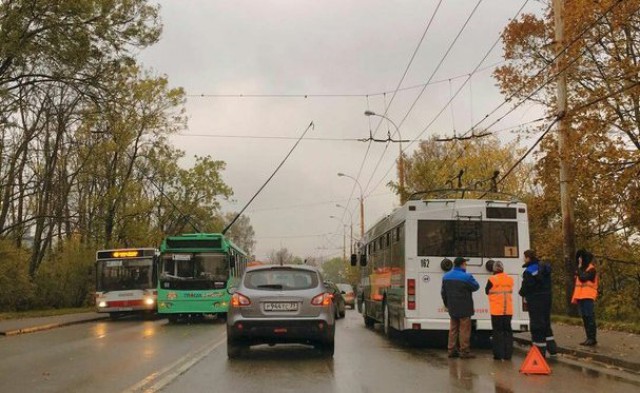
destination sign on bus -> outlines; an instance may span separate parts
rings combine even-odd
[[[148,256],[153,256],[153,250],[139,249],[124,249],[120,250],[105,250],[97,252],[97,259],[117,259],[138,258]]]

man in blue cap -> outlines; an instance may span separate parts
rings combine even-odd
[[[444,275],[441,292],[443,302],[450,316],[450,324],[448,344],[448,354],[450,358],[458,357],[463,358],[472,358],[476,357],[470,351],[471,322],[471,318],[474,314],[474,306],[472,292],[479,290],[479,284],[472,275],[466,272],[466,265],[467,259],[460,257],[456,257],[454,261],[454,268]]]

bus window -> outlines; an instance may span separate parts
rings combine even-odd
[[[507,222],[489,221],[483,223],[484,254],[488,257],[518,257],[518,233],[517,222]]]
[[[518,249],[517,222],[480,221],[428,220],[418,220],[418,256],[453,256],[476,257],[518,257]]]

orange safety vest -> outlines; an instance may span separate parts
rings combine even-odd
[[[599,279],[597,273],[594,281],[581,282],[577,276],[576,277],[575,286],[572,299],[572,303],[577,303],[577,300],[588,299],[594,300],[597,298],[598,284]],[[591,262],[585,271],[595,270],[595,266]]]
[[[496,316],[509,315],[513,315],[513,303],[512,299],[513,297],[512,293],[513,293],[514,280],[505,273],[499,273],[489,277],[489,281],[493,284],[488,294],[490,306],[490,314]]]

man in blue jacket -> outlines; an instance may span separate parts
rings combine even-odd
[[[454,268],[444,275],[442,285],[441,294],[443,302],[450,316],[450,325],[448,343],[448,354],[450,358],[458,357],[463,358],[472,358],[476,357],[470,351],[471,322],[471,318],[474,314],[474,306],[472,292],[479,290],[479,284],[472,275],[466,272],[466,265],[467,259],[460,257],[456,257],[454,261]]]
[[[523,266],[525,269],[522,276],[522,285],[519,293],[525,300],[527,304],[530,320],[530,327],[533,344],[538,347],[543,356],[548,352],[552,356],[557,355],[557,346],[553,334],[550,320],[552,301],[552,291],[551,268],[549,264],[540,262],[534,250],[526,250],[524,253],[525,264]]]

